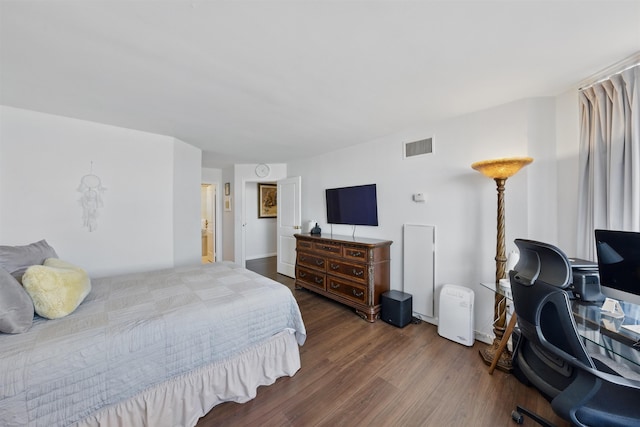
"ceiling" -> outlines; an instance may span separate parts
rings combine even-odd
[[[528,97],[553,96],[575,87],[580,81],[640,50],[640,1],[528,1],[522,0],[482,1],[372,1],[229,1],[1,0],[0,5],[0,104],[172,136],[202,149],[205,167],[224,167],[233,163],[285,162],[373,140],[416,125],[437,121]]]

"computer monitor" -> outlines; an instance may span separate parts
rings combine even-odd
[[[607,230],[595,230],[595,236],[598,266],[601,285],[610,288],[637,295],[640,295],[640,233],[634,232]]]

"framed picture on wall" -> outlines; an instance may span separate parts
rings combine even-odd
[[[230,194],[230,183],[228,182],[224,184],[224,192],[225,196],[229,196]]]
[[[277,217],[277,185],[270,183],[258,183],[258,218],[273,218]]]

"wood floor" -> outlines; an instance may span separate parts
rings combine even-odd
[[[217,406],[198,422],[197,427],[261,425],[266,426],[516,426],[509,415],[517,404],[527,407],[560,426],[570,425],[554,414],[549,404],[535,389],[524,386],[514,376],[497,371],[490,376],[478,353],[486,344],[476,342],[473,347],[466,347],[438,336],[436,326],[423,322],[400,328],[378,321],[372,324],[363,320],[349,308],[305,290],[293,290],[293,279],[277,274],[273,257],[248,262],[247,267],[290,287],[298,301],[308,333],[306,343],[301,348],[301,369],[292,377],[279,378],[272,386],[259,388],[255,399],[244,404],[226,403]],[[537,425],[526,418],[523,425]]]

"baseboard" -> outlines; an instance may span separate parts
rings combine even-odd
[[[412,312],[413,317],[414,317],[423,321],[437,326],[437,319],[414,312]]]
[[[474,331],[475,340],[479,341],[486,344],[491,345],[493,342],[494,337],[491,335],[477,331]],[[436,326],[438,325],[438,319],[422,315],[418,313],[413,312],[413,317],[417,318],[425,322],[432,324]]]
[[[273,252],[275,253],[271,253],[259,255],[256,255],[249,257],[244,258],[248,261],[252,260],[265,258],[277,256],[277,253]]]
[[[484,343],[490,345],[493,343],[493,336],[487,335],[489,334],[478,332],[480,331],[475,331],[475,338],[476,340]]]

